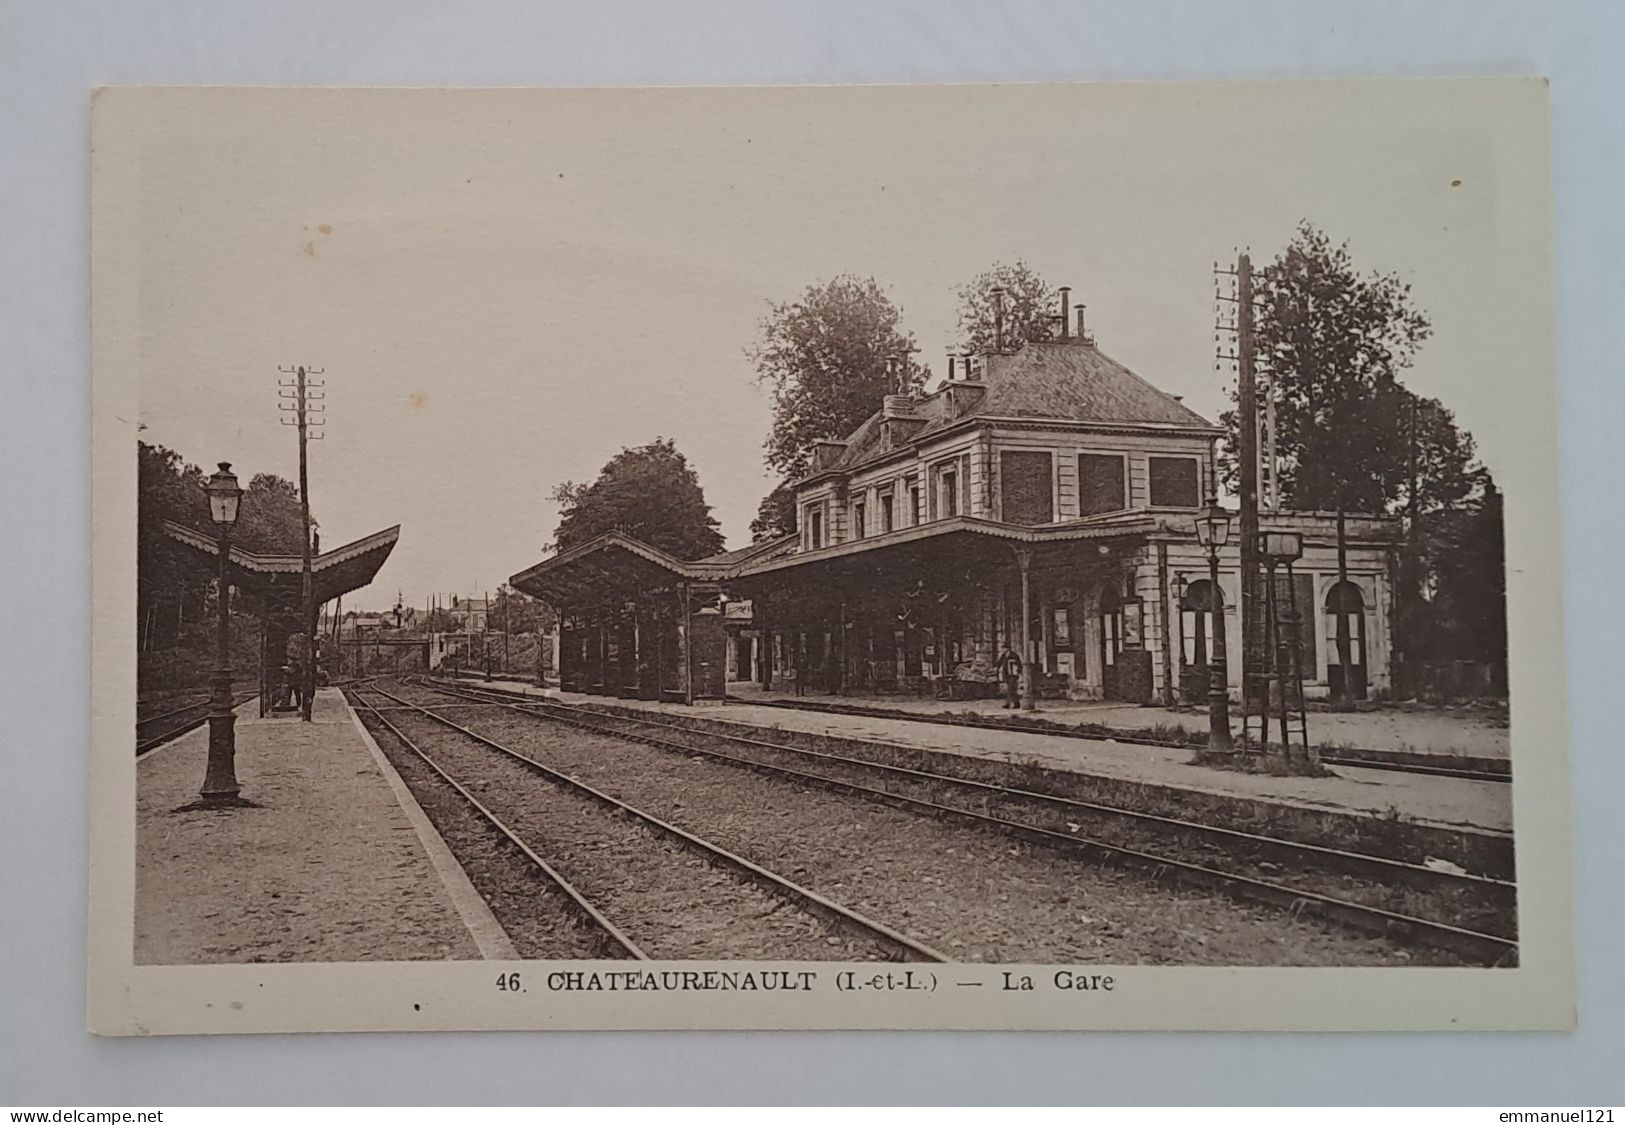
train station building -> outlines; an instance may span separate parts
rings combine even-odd
[[[704,559],[682,561],[626,535],[611,534],[544,560],[510,579],[516,588],[553,604],[561,620],[560,675],[566,690],[689,701],[722,699],[733,682],[751,681],[769,690],[853,695],[920,694],[966,699],[997,693],[997,657],[1008,648],[1028,660],[1037,697],[1192,703],[1205,696],[1215,641],[1208,553],[1197,541],[1195,517],[1216,487],[1215,446],[1223,431],[1101,351],[1090,336],[1062,331],[1059,338],[966,359],[934,392],[888,396],[853,433],[817,444],[811,471],[796,484],[797,534]],[[1262,530],[1297,532],[1304,543],[1288,591],[1301,617],[1303,674],[1308,694],[1325,694],[1347,674],[1359,698],[1390,684],[1392,573],[1400,530],[1393,519],[1349,514],[1346,518],[1346,582],[1339,582],[1334,513],[1266,509]],[[1241,681],[1240,557],[1234,534],[1218,560],[1230,683]],[[1350,668],[1341,668],[1335,638],[1339,613],[1349,619]]]

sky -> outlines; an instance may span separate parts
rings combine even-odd
[[[1306,218],[1349,245],[1359,268],[1400,274],[1434,327],[1405,382],[1453,409],[1493,471],[1516,449],[1523,422],[1497,404],[1496,382],[1533,376],[1550,365],[1549,309],[1529,314],[1550,246],[1543,224],[1511,213],[1502,186],[1529,150],[1506,139],[1537,103],[1526,83],[1366,83],[499,91],[163,91],[140,103],[136,267],[141,435],[205,466],[229,459],[240,473],[298,473],[293,429],[278,424],[278,365],[324,368],[326,437],[310,449],[311,501],[327,548],[398,522],[401,542],[359,605],[423,604],[430,591],[480,593],[540,559],[558,519],[548,495],[560,480],[590,480],[618,449],[670,436],[694,466],[730,546],[746,544],[758,501],[774,484],[761,459],[771,406],[746,354],[770,305],[840,273],[873,276],[886,287],[937,376],[956,337],[957,288],[995,262],[1024,259],[1053,285],[1071,285],[1101,349],[1211,419],[1225,405],[1227,369],[1214,371],[1213,265],[1246,246],[1262,266]]]

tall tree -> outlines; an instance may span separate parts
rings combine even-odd
[[[189,615],[194,621],[201,617],[209,577],[172,546],[162,528],[166,519],[202,529],[209,526],[209,508],[202,486],[203,476],[197,466],[188,464],[177,451],[138,440],[138,547],[137,568],[139,649],[168,648],[178,640],[181,626]]]
[[[274,474],[258,473],[250,479],[239,506],[239,521],[233,532],[233,541],[245,549],[261,553],[299,555],[302,516],[297,487],[293,482]],[[313,531],[318,525],[313,516],[311,522]]]
[[[686,561],[721,552],[724,542],[693,468],[671,439],[657,437],[651,444],[622,450],[607,463],[590,485],[565,480],[556,487],[550,497],[561,506],[560,521],[554,536],[557,548],[565,550],[612,531],[621,531]]]
[[[1406,392],[1403,421],[1407,456],[1404,486],[1394,508],[1404,513],[1405,537],[1396,592],[1396,634],[1403,658],[1399,687],[1408,694],[1421,686],[1417,675],[1421,659],[1464,660],[1494,664],[1505,659],[1505,565],[1500,525],[1500,496],[1487,469],[1478,464],[1473,437],[1458,427],[1453,416],[1439,401]]]
[[[549,606],[504,584],[500,586],[493,598],[487,620],[489,628],[493,631],[509,634],[533,633],[551,627],[554,621],[554,614]]]
[[[1018,259],[1014,264],[998,262],[958,289],[960,350],[980,353],[995,350],[996,336],[1002,335],[1005,350],[1019,349],[1025,342],[1052,339],[1054,334],[1052,317],[1058,313],[1057,294],[1024,260]],[[1002,290],[1002,332],[996,332],[996,290]]]
[[[1431,332],[1427,317],[1411,305],[1410,286],[1393,274],[1359,274],[1346,242],[1335,246],[1326,235],[1305,220],[1292,241],[1263,271],[1257,287],[1256,348],[1275,382],[1276,437],[1282,498],[1293,507],[1333,511],[1337,513],[1339,582],[1347,580],[1345,514],[1350,511],[1376,513],[1386,510],[1403,488],[1407,461],[1403,417],[1407,400],[1396,378]],[[1351,642],[1347,614],[1336,614],[1336,647],[1341,668],[1351,668]],[[1233,463],[1237,419],[1233,410],[1224,419],[1232,434],[1227,456]],[[1353,698],[1350,677],[1344,676],[1338,694],[1343,702]]]
[[[213,632],[205,627],[211,616],[213,566],[172,542],[162,528],[167,519],[213,536],[214,529],[204,488],[206,473],[174,450],[138,440],[137,644],[141,659],[137,678],[143,689],[184,687],[212,665]],[[271,474],[256,474],[250,479],[241,501],[233,543],[259,553],[298,554],[301,518],[296,489],[289,481]],[[234,662],[245,667],[257,660],[257,628],[236,598],[231,609]]]
[[[760,324],[758,340],[745,351],[757,369],[757,380],[772,389],[773,423],[765,446],[766,462],[789,483],[809,470],[813,443],[822,438],[844,438],[878,408],[885,393],[912,393],[922,388],[929,369],[913,361],[914,337],[900,328],[901,310],[874,279],[844,275],[808,286],[797,300],[773,304]],[[773,505],[783,505],[770,494],[754,523],[777,534],[784,526]],[[896,376],[888,374],[888,358],[897,360]]]
[[[761,502],[756,516],[750,526],[753,542],[758,542],[796,533],[798,527],[796,497],[793,482],[786,480],[777,485]]]
[[[1506,658],[1507,644],[1503,503],[1500,490],[1486,477],[1481,493],[1454,509],[1439,513],[1430,531],[1429,582],[1433,592],[1433,655],[1494,665]]]

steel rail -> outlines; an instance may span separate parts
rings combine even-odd
[[[206,713],[195,718],[168,728],[161,733],[145,739],[137,739],[135,757],[140,758],[181,736],[203,725],[209,717]],[[151,716],[145,720],[137,720],[137,729],[160,718],[168,718],[180,713],[211,707],[212,701],[205,701],[158,716]],[[247,692],[235,698],[232,706],[233,710],[257,696],[259,692]]]
[[[208,696],[203,697],[183,706],[137,719],[135,726],[139,727],[207,706],[212,702]]]
[[[1294,914],[1309,913],[1367,932],[1443,949],[1479,963],[1498,965],[1510,963],[1519,948],[1515,940],[1362,904],[1079,836],[782,766],[777,766],[648,735],[610,728],[604,723],[624,718],[551,700],[509,705],[517,712],[690,755],[698,755],[932,815],[971,821],[1032,842],[1065,848],[1159,875],[1173,872],[1181,881],[1207,889],[1217,889],[1236,898],[1282,908]],[[819,756],[818,752],[760,742],[770,749]],[[945,775],[923,774],[927,779],[957,784],[966,781]],[[730,739],[739,737],[673,727],[687,733]],[[439,684],[429,688],[455,697],[456,693]],[[1174,820],[1181,828],[1209,827]],[[881,766],[856,759],[841,759],[869,766]],[[990,787],[1013,795],[1027,792]],[[1128,812],[1100,806],[1111,813]],[[923,772],[886,767],[907,773]],[[1290,848],[1290,842],[1274,841]]]
[[[579,914],[588,920],[602,938],[608,938],[611,949],[617,948],[634,960],[649,960],[648,955],[597,908],[561,873],[533,849],[465,787],[454,778],[378,709],[361,696],[362,690],[384,693],[369,684],[361,688],[351,687],[345,690],[352,703],[367,711],[405,747],[414,753],[504,838],[515,847],[556,887],[564,894]]]
[[[855,768],[978,792],[1000,799],[1012,799],[1048,805],[1069,812],[1114,818],[1163,830],[1204,837],[1211,842],[1256,850],[1299,864],[1307,858],[1327,868],[1352,873],[1357,871],[1381,881],[1431,891],[1446,887],[1471,890],[1502,899],[1509,906],[1516,891],[1516,882],[1465,872],[1443,871],[1386,857],[1293,840],[988,782],[773,742],[734,733],[693,728],[648,718],[586,708],[554,700],[531,700],[484,688],[455,688],[434,684],[429,689],[453,695],[477,693],[500,697],[502,703],[512,708],[558,707],[610,721],[647,726]],[[482,706],[496,704],[497,700],[481,701]]]
[[[637,808],[586,783],[554,769],[430,710],[375,686],[369,690],[413,710],[469,738],[510,757],[554,783],[587,796],[697,850],[710,861],[744,875],[748,879],[767,886],[788,900],[837,924],[856,929],[869,938],[879,938],[902,954],[902,959],[929,962],[948,962],[950,957],[878,921],[869,918],[710,841]]]

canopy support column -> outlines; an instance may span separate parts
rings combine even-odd
[[[1032,711],[1037,709],[1037,687],[1036,680],[1038,667],[1031,634],[1031,590],[1030,577],[1031,549],[1023,547],[1013,548],[1020,574],[1021,586],[1021,633],[1023,677],[1022,704],[1024,710]]]

